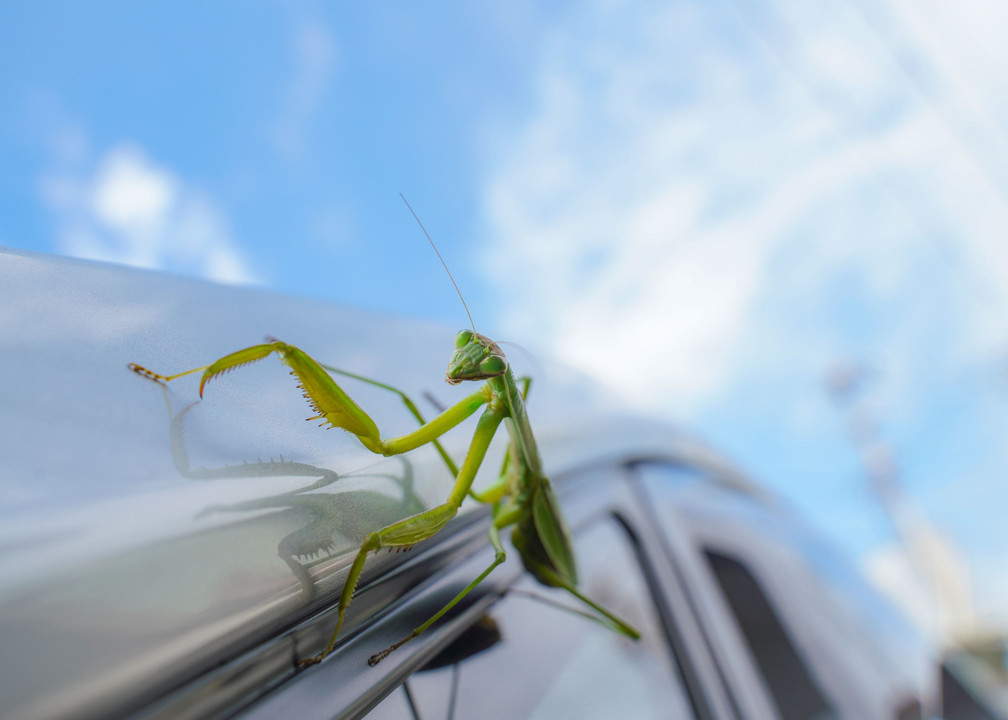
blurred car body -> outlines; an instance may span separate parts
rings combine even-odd
[[[0,286],[5,287],[0,409],[6,479],[0,491],[0,634],[3,638],[0,718],[180,717],[421,718],[447,717],[922,718],[957,714],[942,706],[940,666],[933,651],[776,497],[753,483],[706,447],[667,425],[628,415],[583,381],[549,365],[537,371],[528,411],[574,537],[583,591],[641,628],[644,638],[636,644],[579,615],[570,596],[539,586],[526,575],[515,553],[445,619],[371,669],[366,659],[408,633],[486,567],[490,558],[487,508],[469,502],[444,531],[409,552],[370,558],[336,650],[319,666],[297,673],[296,661],[321,649],[335,625],[335,603],[362,535],[442,500],[453,480],[430,447],[401,458],[376,458],[344,431],[324,433],[304,424],[305,406],[285,370],[265,362],[214,381],[202,401],[187,379],[163,388],[126,370],[130,361],[167,373],[197,367],[272,333],[325,362],[397,385],[416,398],[436,392],[429,413],[462,397],[439,385],[454,329],[124,268],[16,252],[0,253]],[[396,396],[372,386],[340,382],[388,435],[409,431],[415,424]],[[449,452],[460,458],[467,445],[461,428],[444,439]],[[500,461],[488,459],[477,483],[492,480]],[[499,441],[487,458],[503,457]]]

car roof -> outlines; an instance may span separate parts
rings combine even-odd
[[[17,251],[0,252],[0,286],[6,288],[2,327],[0,428],[7,481],[0,488],[0,622],[4,673],[0,686],[9,711],[24,717],[79,717],[138,706],[192,676],[321,608],[341,585],[348,560],[371,518],[399,517],[442,500],[453,480],[430,447],[401,458],[376,458],[347,432],[318,430],[302,421],[310,413],[293,381],[274,359],[213,381],[200,401],[197,375],[173,382],[168,390],[127,370],[131,361],[165,374],[196,367],[273,334],[301,347],[323,362],[392,383],[415,398],[434,397],[423,406],[430,415],[466,394],[440,382],[456,329],[242,287],[229,287],[147,271]],[[536,368],[530,399],[532,421],[549,473],[559,475],[573,468],[616,458],[666,458],[710,468],[717,482],[772,503],[772,498],[699,442],[674,427],[628,413],[590,381],[545,361]],[[388,435],[416,427],[396,395],[350,380],[345,385]],[[464,429],[445,439],[449,452],[460,457],[468,442]],[[368,572],[384,573],[402,561],[384,553]],[[492,461],[483,475],[492,479],[498,461]]]

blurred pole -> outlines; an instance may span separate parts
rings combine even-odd
[[[834,365],[827,379],[827,389],[839,412],[846,417],[848,435],[859,456],[871,493],[893,526],[911,575],[920,592],[924,593],[928,610],[925,628],[944,649],[959,646],[977,633],[968,568],[963,558],[925,516],[903,489],[899,465],[890,445],[881,438],[873,413],[864,398],[866,387],[872,378],[870,370],[858,363],[845,362]],[[912,598],[903,598],[904,604],[913,606]]]

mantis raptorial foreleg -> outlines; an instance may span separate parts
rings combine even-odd
[[[366,383],[391,392],[398,395],[410,413],[422,427],[427,421],[413,400],[403,391],[393,386],[361,375],[320,363],[321,367],[330,373],[334,373]],[[453,476],[458,476],[458,468],[456,464],[438,440],[434,440],[433,444]]]
[[[318,414],[308,420],[322,420],[320,424],[343,428],[354,434],[370,451],[386,456],[400,454],[435,441],[443,434],[467,418],[492,398],[492,393],[484,389],[471,394],[416,430],[396,438],[382,439],[376,424],[343,390],[320,364],[297,347],[276,341],[250,347],[225,356],[211,364],[171,375],[160,375],[134,363],[129,364],[130,369],[150,379],[167,382],[191,374],[202,371],[199,393],[202,398],[205,386],[210,380],[236,368],[262,359],[275,352],[297,378],[306,400]]]

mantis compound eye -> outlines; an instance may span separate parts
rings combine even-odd
[[[503,374],[507,367],[506,361],[502,358],[498,356],[491,356],[484,359],[480,363],[480,371],[486,375],[498,375]]]
[[[455,336],[455,348],[459,349],[465,346],[472,340],[473,332],[469,330],[462,330]]]

